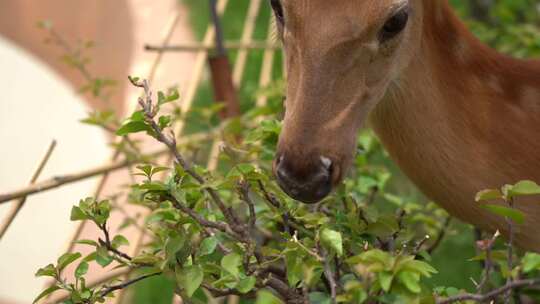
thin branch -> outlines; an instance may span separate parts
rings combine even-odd
[[[152,277],[157,276],[162,274],[162,272],[156,272],[158,273],[154,273],[142,276],[125,282],[120,284],[111,286],[107,288],[101,292],[101,297],[104,297],[113,292],[119,290],[123,289],[138,282]]]
[[[223,222],[209,221],[190,208],[187,207],[182,203],[172,196],[167,197],[173,204],[176,208],[188,215],[197,222],[200,226],[208,228],[216,229],[229,235],[236,239],[239,239],[239,237],[230,227],[227,223]]]
[[[8,202],[12,200],[21,198],[50,190],[69,184],[94,177],[107,174],[122,169],[139,162],[139,160],[125,159],[118,161],[113,161],[108,164],[69,174],[57,176],[49,179],[8,193],[0,194],[0,204]],[[203,141],[214,136],[215,132],[208,134],[195,134],[179,142],[178,145],[183,145],[195,141]],[[140,159],[152,159],[166,154],[170,151],[167,149],[162,149],[155,152],[146,154],[141,156]]]
[[[510,284],[513,280],[512,276],[513,264],[513,252],[514,232],[515,234],[513,220],[507,217],[506,219],[509,231],[509,235],[507,245],[507,265],[509,273],[507,280],[507,284]],[[505,296],[505,304],[509,304],[511,300],[512,296],[513,289],[509,289]],[[510,198],[507,203],[508,203],[510,208],[514,208],[514,202],[512,198]]]
[[[242,181],[239,186],[239,189],[241,200],[247,204],[249,211],[249,221],[248,223],[251,230],[255,228],[256,221],[256,217],[255,206],[252,200],[249,195],[250,190],[250,186],[248,182],[244,181]]]
[[[502,295],[510,290],[512,290],[523,287],[529,287],[534,286],[540,284],[540,278],[536,279],[517,280],[483,295],[481,294],[472,294],[468,293],[444,299],[437,300],[437,304],[450,304],[469,300],[478,302],[482,303],[488,301],[493,300]]]
[[[235,289],[224,289],[224,290],[216,288],[206,283],[202,283],[202,287],[208,290],[212,295],[212,296],[217,298],[222,297],[233,295],[247,297],[253,297],[255,296],[255,292],[251,292],[247,294],[244,294]]]
[[[430,246],[427,250],[427,252],[431,255],[440,245],[444,239],[449,228],[452,220],[452,217],[448,216],[445,221],[436,239]]]
[[[192,177],[200,184],[204,185],[206,182],[205,178],[200,175],[195,171],[190,163],[186,161],[177,148],[175,136],[168,136],[163,133],[163,131],[154,119],[157,114],[157,108],[153,106],[152,93],[149,87],[148,81],[144,80],[142,82],[138,82],[131,78],[130,80],[134,86],[144,89],[145,94],[144,98],[139,98],[139,103],[145,114],[145,120],[150,126],[155,133],[156,139],[166,145],[178,164]],[[230,224],[236,224],[231,226],[232,229],[240,235],[244,230],[236,216],[233,213],[231,209],[227,208],[221,198],[215,190],[207,187],[205,190],[210,196],[212,200],[218,207]]]
[[[272,194],[268,192],[262,181],[259,180],[258,183],[259,188],[263,195],[265,199],[265,201],[278,210],[281,209],[281,205],[282,205],[276,197]],[[282,218],[284,229],[287,234],[291,235],[291,230],[290,228],[291,224],[290,222],[292,218],[289,212],[287,211],[283,213],[282,214]]]
[[[337,302],[337,287],[336,278],[332,270],[331,265],[331,259],[329,259],[327,255],[324,251],[325,250],[320,250],[321,255],[324,259],[324,272],[325,276],[328,281],[330,288],[330,292],[331,296],[332,304],[336,304]]]
[[[118,250],[113,246],[111,241],[109,232],[107,227],[107,223],[105,223],[101,226],[99,226],[100,230],[104,233],[105,239],[106,240],[99,239],[99,243],[107,248],[107,250],[131,262],[132,258],[132,257]]]
[[[496,240],[500,235],[498,230],[492,237],[491,239],[477,242],[477,245],[481,250],[486,252],[486,256],[484,264],[484,272],[480,282],[477,286],[477,291],[481,293],[483,292],[485,287],[489,281],[491,276],[491,272],[493,265],[491,253],[494,244]]]
[[[27,196],[24,196],[17,201],[13,206],[10,212],[2,224],[0,228],[0,240],[1,240],[13,222],[15,218],[26,202]],[[41,174],[44,168],[48,162],[57,144],[56,140],[53,140],[44,156],[40,162],[30,181],[30,185],[34,185],[37,180]]]
[[[425,235],[424,238],[417,243],[413,250],[413,251],[412,255],[417,256],[420,252],[421,251],[423,246],[430,238],[430,236],[429,235]]]

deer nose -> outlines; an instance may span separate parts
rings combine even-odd
[[[328,158],[322,157],[315,163],[302,170],[298,168],[293,161],[281,155],[276,161],[275,174],[279,185],[285,193],[294,199],[306,203],[317,203],[326,197],[332,191],[332,161]]]

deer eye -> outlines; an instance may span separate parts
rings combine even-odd
[[[274,12],[276,18],[280,24],[284,24],[284,14],[282,4],[281,6],[280,0],[270,0],[270,3]]]
[[[402,32],[405,28],[408,22],[409,16],[409,9],[405,8],[399,11],[386,21],[380,33],[380,40],[383,42],[391,39],[395,37]]]

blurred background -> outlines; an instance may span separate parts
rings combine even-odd
[[[138,92],[128,86],[127,75],[134,75],[151,79],[154,88],[177,87],[181,93],[186,110],[203,108],[211,104],[213,97],[205,57],[208,51],[203,42],[208,44],[209,8],[207,0],[117,0],[113,1],[51,0],[1,0],[0,5],[0,79],[2,90],[0,98],[0,194],[23,188],[28,182],[53,139],[57,141],[57,146],[41,175],[41,180],[109,164],[113,158],[112,134],[79,122],[93,112],[106,113],[110,111],[121,117],[135,107]],[[129,171],[120,169],[105,180],[95,177],[30,197],[0,241],[0,303],[31,303],[46,282],[33,277],[36,269],[52,261],[70,246],[70,240],[76,232],[91,237],[94,232],[69,221],[70,208],[80,199],[101,190],[102,195],[114,195],[117,188],[129,181]],[[219,2],[224,10],[222,18],[226,40],[256,44],[249,52],[232,49],[229,55],[233,64],[243,62],[235,78],[242,110],[252,108],[259,97],[260,87],[277,88],[283,72],[281,53],[273,49],[277,43],[272,32],[271,14],[267,0],[231,0]],[[500,51],[519,57],[536,58],[540,56],[540,0],[451,0],[452,4],[478,37]],[[454,221],[450,234],[434,257],[434,263],[454,271],[438,275],[432,280],[464,288],[470,287],[469,277],[480,271],[476,263],[467,265],[462,262],[474,255],[472,228]],[[134,286],[119,301],[126,303],[172,303],[174,287],[165,279],[159,277]],[[390,185],[394,193],[411,200],[426,201],[391,162],[382,154],[380,160],[394,172]],[[194,134],[201,129],[201,115],[188,116],[185,134]],[[0,204],[0,218],[8,217],[15,203]],[[267,101],[279,108],[281,99],[278,92]],[[166,46],[179,46],[176,50],[157,52],[147,47],[160,48]],[[133,230],[125,234],[136,238],[137,231]],[[137,214],[136,209],[124,211]]]

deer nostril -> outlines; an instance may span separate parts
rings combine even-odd
[[[299,170],[295,170],[295,164],[290,162],[290,161],[282,156],[276,160],[276,175],[278,183],[283,190],[290,196],[295,199],[307,203],[314,203],[320,201],[330,193],[332,186],[332,162],[329,158],[323,157],[320,158],[320,162],[304,171]]]

